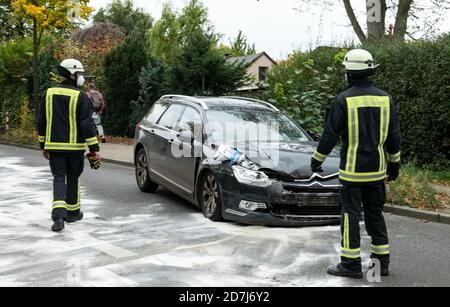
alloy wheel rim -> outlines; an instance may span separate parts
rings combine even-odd
[[[213,216],[216,212],[218,204],[218,199],[219,195],[217,182],[214,176],[210,175],[209,175],[204,182],[203,191],[203,204],[205,215],[209,218]]]
[[[145,154],[146,153],[141,153],[138,158],[137,173],[138,181],[139,179],[139,184],[143,187],[147,179],[147,160]]]

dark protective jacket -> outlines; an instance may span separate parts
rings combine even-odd
[[[400,163],[400,150],[401,136],[398,115],[392,97],[385,92],[375,87],[369,79],[354,81],[349,88],[334,99],[321,140],[313,158],[321,162],[325,160],[340,139],[341,143],[341,153],[340,178],[343,183],[358,184],[376,183],[384,180],[386,175],[387,162]]]
[[[99,151],[99,147],[92,118],[90,103],[86,94],[76,87],[75,81],[67,80],[58,86],[47,90],[41,101],[38,119],[38,123],[39,141],[42,149],[49,151],[66,152],[85,152],[87,145],[92,152]]]

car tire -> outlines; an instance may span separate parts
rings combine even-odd
[[[221,192],[219,184],[216,178],[212,173],[208,172],[203,177],[201,183],[199,197],[199,203],[203,213],[205,217],[213,221],[223,221],[222,211]]]
[[[159,185],[151,181],[149,172],[147,156],[145,149],[141,148],[136,155],[135,164],[135,171],[137,184],[140,190],[145,193],[154,193],[158,190]]]

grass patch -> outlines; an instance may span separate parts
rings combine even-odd
[[[431,173],[431,177],[430,179],[434,182],[432,183],[438,184],[450,186],[450,171],[436,171]]]
[[[450,207],[450,195],[443,193],[438,193],[432,186],[433,183],[448,182],[446,179],[449,174],[448,172],[436,172],[426,169],[422,169],[411,164],[407,164],[402,167],[401,173],[399,179],[395,182],[390,184],[390,191],[388,201],[389,202],[395,205],[412,207],[413,208],[431,210],[442,210]]]

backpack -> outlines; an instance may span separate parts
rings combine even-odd
[[[91,97],[91,101],[94,109],[100,109],[102,104],[102,97],[100,93],[96,91],[92,91],[91,93],[90,91]]]

